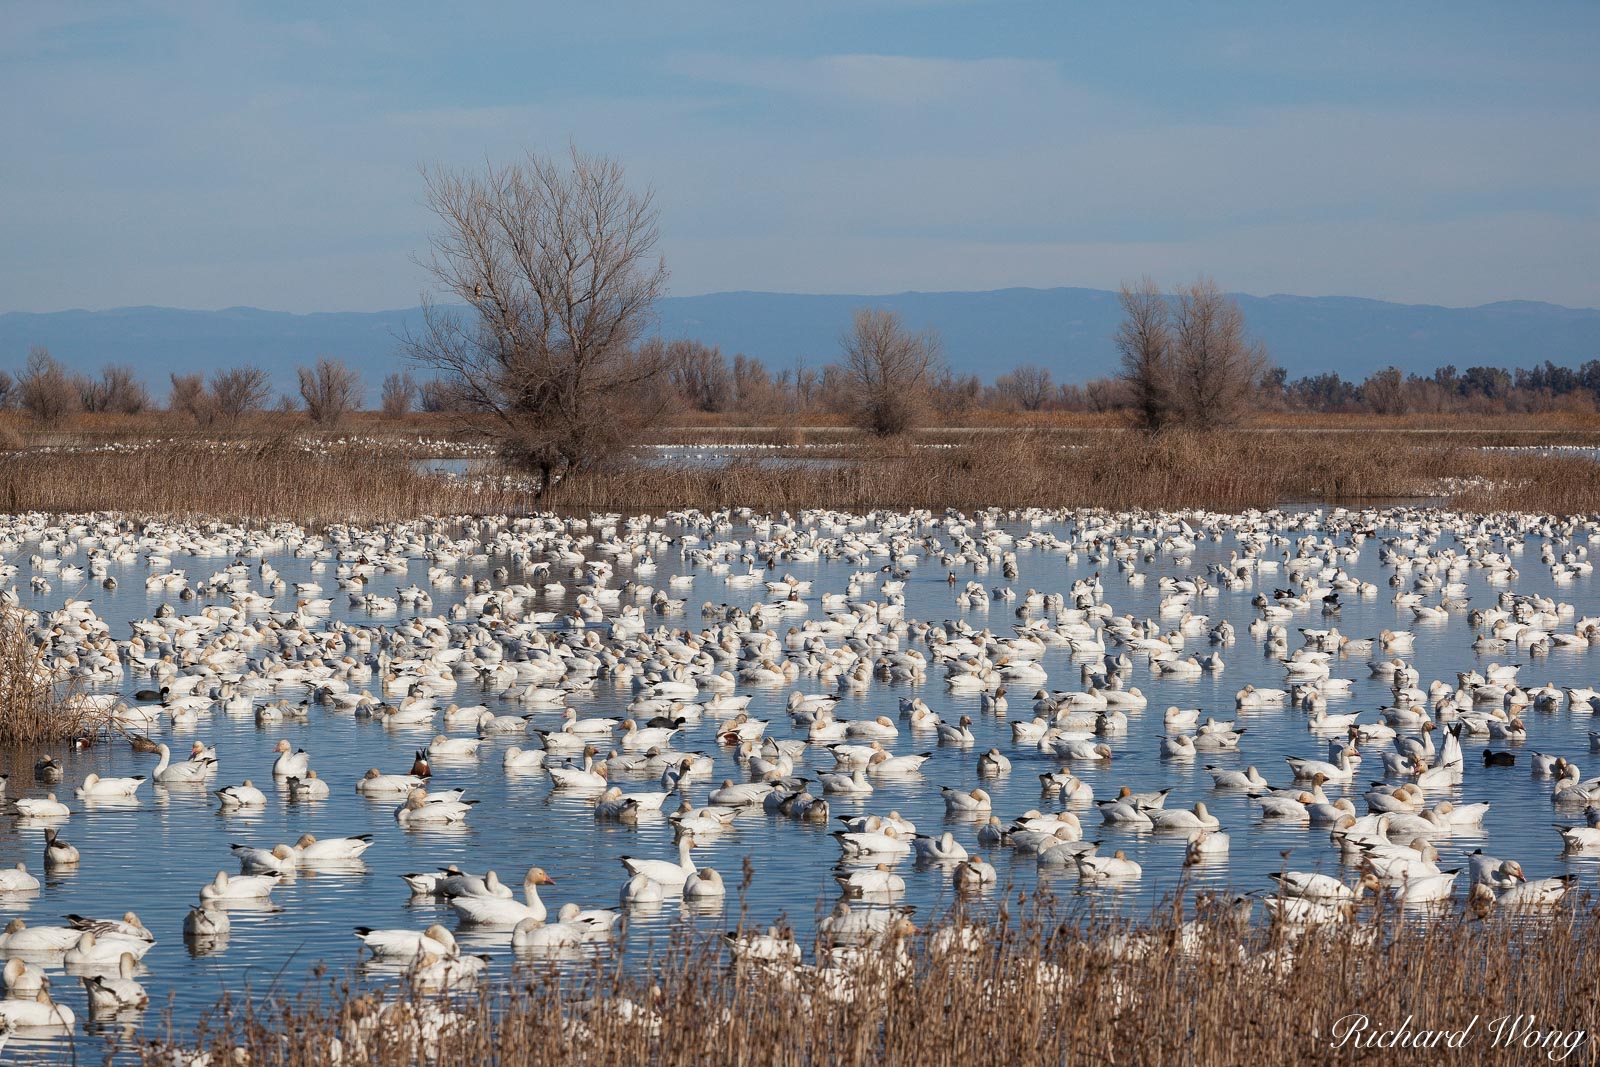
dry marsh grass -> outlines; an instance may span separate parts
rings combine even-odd
[[[865,443],[828,455],[853,457],[839,464],[734,461],[723,467],[626,467],[592,473],[558,488],[550,502],[573,508],[721,506],[739,504],[768,509],[824,506],[862,510],[877,508],[1008,507],[1205,508],[1225,510],[1312,501],[1380,500],[1433,495],[1436,480],[1453,470],[1468,478],[1480,472],[1474,449],[1347,436],[1238,434],[1101,435],[1067,447],[1053,435],[1018,432],[930,448],[897,441]]]
[[[932,952],[933,937],[917,936],[900,957],[890,950],[869,951],[849,970],[725,964],[715,944],[683,938],[631,974],[599,969],[562,976],[540,966],[453,1001],[383,1000],[345,985],[294,1000],[224,1001],[180,1045],[210,1051],[213,1063],[343,1064],[495,1063],[501,1067],[547,1064],[983,1064],[1136,1065],[1387,1064],[1401,1056],[1456,1065],[1594,1061],[1591,962],[1600,947],[1600,922],[1587,905],[1523,921],[1461,917],[1399,921],[1391,914],[1299,936],[1217,922],[1189,939],[1169,916],[1131,930],[1093,919],[1060,925],[1036,918],[1005,929],[977,928],[984,936],[974,952]],[[1457,1049],[1363,1047],[1362,1036],[1403,1026],[1413,1031],[1460,1033]],[[171,1042],[147,1046],[145,1063],[170,1063]],[[1340,1044],[1363,1015],[1369,1029]],[[1506,1018],[1524,1017],[1513,1039]],[[1117,939],[1142,951],[1111,951]]]
[[[0,746],[11,747],[50,743],[98,734],[106,728],[107,714],[93,705],[83,702],[75,686],[57,680],[45,666],[43,645],[33,637],[34,622],[28,613],[14,607],[0,607]]]
[[[90,512],[112,510],[132,514],[292,520],[304,523],[396,521],[427,515],[525,512],[535,507],[603,511],[746,506],[763,510],[988,507],[1198,508],[1225,511],[1300,503],[1376,503],[1421,498],[1475,510],[1516,510],[1566,514],[1600,512],[1600,467],[1587,458],[1482,450],[1501,438],[1323,432],[1136,435],[1103,433],[1065,439],[1059,433],[1017,431],[930,442],[925,439],[772,441],[773,450],[723,464],[626,462],[574,476],[535,501],[527,476],[497,471],[491,464],[468,478],[442,478],[416,470],[408,449],[370,444],[311,448],[292,438],[214,442],[162,442],[141,450],[21,451],[0,462],[0,511]]]
[[[327,455],[305,451],[288,442],[278,441],[227,449],[179,444],[142,452],[23,452],[0,464],[0,511],[72,513],[108,511],[160,516],[291,520],[307,524],[398,521],[431,514],[508,511],[526,507],[528,496],[499,489],[490,481],[472,485],[419,473],[403,454],[377,451],[348,455]]]

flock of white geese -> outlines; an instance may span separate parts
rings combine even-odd
[[[1600,643],[1600,620],[1554,598],[1517,591],[1522,570],[1541,567],[1558,587],[1587,578],[1593,522],[1396,509],[1293,513],[911,512],[487,518],[324,529],[37,516],[0,518],[0,566],[8,625],[26,628],[42,651],[38,669],[113,726],[103,744],[132,742],[157,760],[145,775],[64,782],[60,760],[41,753],[31,788],[10,782],[17,827],[43,829],[41,849],[0,872],[0,901],[38,897],[44,872],[94,864],[71,844],[74,804],[133,803],[155,783],[208,789],[224,816],[350,790],[392,804],[399,829],[445,826],[473,818],[474,797],[432,785],[432,763],[498,756],[507,775],[545,775],[556,792],[591,799],[597,821],[670,820],[678,844],[668,856],[624,857],[616,888],[550,911],[540,894],[559,880],[538,866],[513,882],[452,866],[405,875],[408,892],[445,901],[465,926],[501,933],[519,953],[558,955],[613,938],[631,908],[668,898],[716,904],[730,891],[722,873],[696,864],[695,851],[742,817],[836,825],[841,902],[821,923],[814,965],[780,928],[729,934],[734,958],[837,975],[828,988],[849,996],[851,951],[913,930],[899,901],[910,878],[943,879],[957,892],[996,884],[999,849],[1090,882],[1135,882],[1142,865],[1096,839],[1134,829],[1183,834],[1185,865],[1227,854],[1230,835],[1203,799],[1169,805],[1169,789],[1096,796],[1082,769],[1113,767],[1134,723],[1160,724],[1140,739],[1168,762],[1206,762],[1218,795],[1249,795],[1260,816],[1327,842],[1344,874],[1285,869],[1259,898],[1272,921],[1294,925],[1341,923],[1382,894],[1413,905],[1461,900],[1474,909],[1553,906],[1569,891],[1574,876],[1528,879],[1517,860],[1475,851],[1465,869],[1441,869],[1436,841],[1482,824],[1488,802],[1454,799],[1473,777],[1510,762],[1546,779],[1566,850],[1600,852],[1600,779],[1583,779],[1578,753],[1522,755],[1519,744],[1548,717],[1600,711],[1600,692],[1525,683],[1514,664],[1426,679],[1412,661],[1413,631],[1341,634],[1341,603],[1388,597],[1420,627],[1449,623],[1471,631],[1473,653],[1519,661]],[[0,935],[6,1029],[71,1029],[76,1019],[51,971],[79,975],[90,1015],[146,1006],[139,962],[160,936],[130,911],[118,917],[71,915],[63,926],[11,920]],[[409,767],[324,767],[283,739],[254,767],[228,770],[201,739],[179,760],[160,739],[178,727],[202,735],[213,716],[251,717],[262,730],[332,714],[437,731]],[[231,865],[200,883],[181,935],[198,940],[227,934],[230,906],[265,899],[302,869],[359,861],[375,835],[320,839],[305,833],[292,843],[233,846]],[[468,988],[488,966],[441,923],[420,930],[357,928],[360,945],[422,995]],[[1142,687],[1219,672],[1248,645],[1280,662],[1282,688],[1244,686],[1230,709],[1151,708]],[[886,782],[917,782],[934,747],[967,751],[968,778],[939,787],[953,829],[922,831],[898,811],[870,809]],[[161,606],[121,637],[94,611],[95,590],[138,572]],[[1017,756],[1046,761],[1037,808],[999,813],[983,782],[1008,773]],[[923,683],[966,695],[1007,740],[980,751],[970,714],[943,718],[912,692]],[[1301,752],[1250,752],[1249,723],[1264,715],[1303,717],[1308,739]],[[938,622],[907,616],[905,586],[912,578],[945,586],[960,618]],[[1055,593],[1012,587],[1026,559],[1033,575],[1056,560],[1098,568]],[[572,702],[602,685],[631,691],[625,718],[582,717]],[[1158,618],[1117,613],[1116,589],[1141,587],[1160,568]],[[1353,668],[1389,683],[1384,707],[1344,708]],[[849,564],[845,588],[824,592],[790,573],[820,562]],[[750,606],[684,602],[696,576],[724,583]],[[1224,597],[1249,599],[1254,619],[1242,634],[1207,609]],[[750,713],[751,694],[780,692],[786,715],[767,722]],[[879,714],[846,719],[835,711],[841,693],[870,696]],[[1042,660],[1068,651],[1077,676],[1052,688]],[[939,950],[974,950],[982,938],[950,927],[937,932]],[[1352,574],[1364,554],[1390,575],[1387,591]],[[272,561],[304,559],[313,579],[287,583]],[[1466,599],[1468,571],[1499,591],[1490,604]],[[1220,542],[1214,563],[1192,566],[1203,541]]]

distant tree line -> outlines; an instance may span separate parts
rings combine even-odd
[[[1139,423],[1231,424],[1250,411],[1404,414],[1592,412],[1600,405],[1600,359],[1571,368],[1549,361],[1529,369],[1443,366],[1424,376],[1388,367],[1353,382],[1332,371],[1291,380],[1283,369],[1247,359],[1231,375],[1246,384],[1220,400],[1202,388],[1166,391],[1157,382],[1176,373],[1175,357],[1145,336],[1146,349],[1125,361],[1122,375],[1079,383],[1057,382],[1049,367],[1024,362],[986,384],[975,375],[956,375],[939,360],[937,338],[906,331],[892,314],[864,309],[862,321],[845,335],[850,347],[837,361],[815,364],[800,359],[775,371],[741,352],[730,357],[696,340],[649,338],[638,346],[639,357],[658,367],[668,414],[723,415],[750,423],[787,422],[810,416],[838,417],[884,433],[901,432],[922,421],[961,421],[980,413],[1124,413]],[[76,414],[134,415],[165,409],[203,427],[228,428],[250,413],[267,410],[304,412],[313,423],[332,426],[362,406],[359,374],[341,361],[324,356],[297,371],[297,393],[274,398],[268,372],[253,365],[171,375],[166,398],[159,397],[125,364],[109,363],[96,375],[71,372],[38,346],[15,375],[0,370],[0,410],[20,410],[50,425]],[[377,409],[390,418],[419,412],[465,413],[472,403],[448,379],[417,380],[410,372],[396,371],[382,381]],[[1126,323],[1118,344],[1133,345],[1148,321],[1130,333]]]
[[[164,409],[203,427],[232,425],[246,415],[272,406],[286,412],[303,410],[314,423],[332,426],[360,406],[361,392],[358,372],[336,359],[320,356],[312,366],[297,368],[298,397],[284,393],[273,405],[269,373],[258,366],[244,365],[204,372],[172,373]],[[21,410],[45,425],[54,425],[75,414],[135,415],[163,408],[129,365],[109,363],[96,375],[70,372],[42,346],[33,347],[23,368],[15,375],[0,370],[0,410]],[[409,374],[392,374],[383,382],[383,411],[400,416],[409,411],[420,395],[426,402],[429,390],[419,387]]]
[[[1453,365],[1441,366],[1428,375],[1407,374],[1392,366],[1371,374],[1359,382],[1348,381],[1334,371],[1290,381],[1280,367],[1271,371],[1263,381],[1263,403],[1281,410],[1333,413],[1362,412],[1385,415],[1420,413],[1542,413],[1556,411],[1593,412],[1600,398],[1600,360],[1590,360],[1575,368],[1560,366],[1547,359],[1542,365],[1524,369],[1477,366],[1459,370]]]

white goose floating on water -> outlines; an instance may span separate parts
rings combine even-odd
[[[1600,789],[1576,767],[1558,725],[1600,708],[1593,687],[1519,681],[1515,663],[1429,680],[1442,640],[1471,627],[1475,649],[1565,659],[1595,648],[1600,621],[1519,586],[1536,569],[1563,590],[1586,574],[1590,520],[1453,515],[1418,509],[1235,515],[1014,510],[971,514],[799,511],[778,519],[734,511],[649,517],[523,517],[311,531],[177,523],[132,527],[95,518],[0,517],[0,546],[39,545],[33,577],[65,583],[77,565],[58,558],[82,548],[90,574],[109,574],[107,563],[145,568],[159,609],[120,642],[85,601],[30,615],[52,673],[91,688],[143,687],[132,708],[110,693],[80,699],[116,721],[175,733],[216,712],[311,731],[325,718],[382,722],[376,745],[408,736],[465,778],[518,771],[518,789],[549,784],[598,797],[594,812],[625,819],[710,775],[708,807],[676,813],[678,861],[628,859],[620,900],[639,905],[670,895],[712,906],[726,891],[719,873],[694,866],[689,847],[745,820],[766,820],[784,848],[786,819],[828,818],[820,793],[853,809],[835,838],[846,858],[874,864],[913,852],[940,871],[851,870],[840,887],[861,896],[992,885],[996,865],[966,851],[1009,848],[1055,875],[1074,867],[1086,884],[1138,880],[1145,865],[1180,859],[1139,832],[1182,832],[1184,864],[1229,851],[1221,820],[1271,818],[1273,835],[1333,829],[1333,851],[1363,868],[1353,884],[1290,871],[1269,909],[1279,921],[1336,921],[1377,890],[1411,905],[1460,897],[1463,881],[1438,858],[1496,821],[1455,791],[1500,788],[1506,764],[1533,763],[1536,788],[1575,823]],[[411,889],[448,896],[464,920],[507,927],[518,948],[561,951],[616,920],[570,904],[549,924],[536,891],[518,901],[496,875],[408,874]],[[453,789],[430,793],[427,760],[414,775],[371,772],[353,783],[358,794],[401,807],[387,832],[459,824],[473,805]],[[1069,813],[1027,812],[1006,772],[1013,759],[1042,760],[1041,792],[1051,803],[1090,804],[1126,752],[1135,758],[1131,789],[1098,810],[1123,851],[1105,857]],[[385,932],[418,989],[453,990],[483,971],[444,928]],[[258,811],[327,795],[328,786],[286,738],[273,751],[271,796],[248,782],[215,791],[224,811]],[[1527,878],[1517,861],[1492,858],[1466,882],[1473,907],[1546,908],[1568,895],[1570,878]],[[370,839],[304,837],[250,856],[277,873],[358,862]],[[102,967],[124,964],[106,931],[19,927],[0,937]],[[280,882],[218,875],[184,924],[194,938],[225,936],[228,901],[262,900]],[[1250,670],[1250,651],[1264,651],[1286,690],[1248,684],[1233,695],[1238,724],[1206,722],[1215,673]],[[699,573],[749,591],[683,625],[684,604],[645,583],[684,591]],[[921,686],[945,670],[947,723],[920,698],[901,699],[901,721],[875,715],[888,687]],[[1140,776],[1163,743],[1170,759],[1213,758],[1197,782],[1176,766],[1173,805]],[[1055,567],[1091,560],[1104,574],[1058,583],[1065,593],[1025,588],[1020,574],[1042,557]],[[1419,631],[1347,637],[1333,624],[1377,607],[1387,622],[1415,613]],[[945,806],[951,829],[919,838],[907,820],[858,811],[885,792],[925,823]],[[165,786],[205,780],[209,752],[175,764],[164,744],[150,780]],[[994,793],[953,787],[937,794],[917,776],[926,762],[982,776]],[[137,794],[142,780],[88,777],[80,794],[91,809]],[[846,938],[884,932],[898,922],[860,909],[833,916],[827,929]],[[1315,759],[1258,747],[1272,722],[1307,731]],[[1375,549],[1400,594],[1392,605],[1354,570]],[[729,950],[790,959],[793,939],[753,934]],[[291,553],[317,577],[290,590],[266,556]],[[1503,759],[1465,767],[1457,735],[1485,737]],[[14,804],[22,819],[67,819],[60,802],[29,795]],[[1007,684],[1040,690],[1022,722],[1005,721]],[[0,871],[0,892],[55,892],[21,868]],[[1280,790],[1235,752],[1269,769],[1284,755],[1295,782]],[[1600,848],[1590,825],[1562,827],[1568,850]],[[1146,720],[1148,677],[1158,702],[1207,705]],[[906,583],[919,561],[937,561],[949,584]],[[895,753],[902,732],[944,745],[943,751]],[[1194,565],[1224,535],[1238,542],[1224,563]],[[1260,592],[1255,621],[1219,618],[1230,598],[1241,608]],[[213,577],[172,570],[172,560],[217,559]],[[910,610],[931,595],[954,620],[917,619]],[[357,777],[329,751],[328,777],[342,791]],[[790,713],[762,721],[742,686]],[[589,748],[615,735],[618,752],[598,764]],[[399,587],[416,559],[428,563],[427,581]],[[1335,674],[1372,660],[1359,688]],[[1358,695],[1380,724],[1337,705]],[[659,778],[662,792],[626,793],[629,783]],[[1520,552],[1536,536],[1545,540],[1539,566]],[[469,687],[481,704],[440,706]],[[689,573],[646,577],[678,558]],[[1146,574],[1157,575],[1158,596],[1137,593]],[[1045,688],[1066,669],[1077,690]],[[539,735],[546,747],[493,749]],[[1538,742],[1548,758],[1523,757],[1522,741]],[[139,817],[184,818],[178,804]],[[801,684],[830,694],[760,690]],[[106,986],[101,1002],[136,1000]],[[303,883],[291,906],[314,907]]]

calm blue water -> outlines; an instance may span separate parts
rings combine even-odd
[[[78,870],[49,876],[38,895],[0,898],[0,918],[50,926],[70,912],[111,918],[133,908],[159,939],[140,967],[152,1003],[141,1024],[155,1032],[167,1010],[181,1028],[190,1024],[225,991],[256,994],[295,989],[322,963],[338,976],[356,971],[359,956],[353,926],[422,928],[456,920],[447,904],[410,896],[398,875],[456,863],[475,873],[492,867],[511,885],[536,864],[558,880],[542,894],[552,913],[563,902],[615,908],[624,875],[619,856],[676,857],[666,822],[629,827],[594,820],[590,800],[554,793],[546,773],[506,775],[501,754],[530,739],[492,736],[475,760],[435,761],[432,789],[462,788],[479,803],[463,828],[404,830],[394,821],[395,800],[364,800],[352,786],[368,766],[401,773],[435,733],[470,734],[441,724],[396,729],[316,706],[308,722],[257,727],[253,717],[211,712],[192,728],[145,731],[183,753],[195,737],[217,748],[221,771],[208,789],[252,778],[270,797],[264,812],[223,815],[207,790],[144,785],[134,807],[91,807],[71,795],[83,776],[149,774],[155,761],[120,740],[82,752],[61,751],[67,781],[47,788],[33,782],[34,751],[6,754],[10,799],[55,790],[73,810],[59,832],[84,854]],[[1282,865],[1341,873],[1325,831],[1266,822],[1243,794],[1215,791],[1203,764],[1255,765],[1276,784],[1288,784],[1284,755],[1326,758],[1326,736],[1308,731],[1304,713],[1288,707],[1238,713],[1247,730],[1241,753],[1172,764],[1157,756],[1166,706],[1199,707],[1221,719],[1235,718],[1234,694],[1247,683],[1284,688],[1284,667],[1249,630],[1252,595],[1288,581],[1274,573],[1196,604],[1195,611],[1235,623],[1239,643],[1220,649],[1226,670],[1193,678],[1153,677],[1139,654],[1131,681],[1150,698],[1124,736],[1110,738],[1114,761],[1072,765],[1102,799],[1118,790],[1171,788],[1169,809],[1205,800],[1232,837],[1232,852],[1188,872],[1189,886],[1263,890]],[[978,693],[951,693],[936,665],[922,685],[874,682],[868,692],[845,694],[837,712],[846,719],[892,716],[902,729],[893,752],[933,752],[919,780],[882,782],[870,799],[829,798],[835,815],[898,809],[925,833],[949,831],[999,868],[1000,887],[977,906],[1039,886],[1035,857],[976,846],[974,821],[946,818],[939,786],[985,787],[1002,819],[1053,806],[1041,798],[1037,774],[1069,764],[1013,742],[1007,721],[981,709]],[[834,830],[756,811],[695,851],[697,863],[719,869],[730,888],[724,907],[690,911],[673,899],[630,915],[627,951],[641,955],[683,922],[711,932],[735,927],[743,907],[752,926],[790,920],[804,946],[837,897]],[[1158,616],[1160,576],[1196,576],[1240,547],[1231,531],[1184,554],[1162,549],[1137,566],[1149,579],[1137,589],[1111,564],[1018,546],[1016,580],[960,566],[953,587],[936,557],[913,566],[905,586],[907,617],[937,622],[958,619],[1008,636],[1018,601],[992,601],[985,610],[958,606],[955,596],[970,579],[992,588],[1065,592],[1074,580],[1099,572],[1115,611],[1176,625],[1177,615]],[[1370,600],[1345,595],[1342,617],[1327,621],[1314,607],[1288,623],[1291,651],[1300,644],[1295,628],[1336,625],[1347,635],[1367,638],[1386,628],[1414,630],[1422,684],[1493,662],[1524,662],[1523,684],[1590,685],[1596,678],[1589,651],[1475,653],[1465,612],[1438,623],[1417,623],[1397,604],[1373,539],[1344,567],[1379,588]],[[1476,847],[1521,860],[1530,877],[1575,871],[1593,889],[1596,859],[1562,856],[1547,781],[1532,778],[1526,766],[1485,769],[1469,739],[1464,783],[1429,798],[1493,802],[1482,834],[1459,833],[1436,842],[1446,868]],[[228,844],[289,844],[304,831],[324,838],[371,832],[376,841],[356,870],[304,874],[273,892],[270,908],[232,910],[232,935],[203,953],[186,947],[181,924],[200,887],[219,871],[238,872]],[[1103,827],[1093,807],[1078,806],[1086,832],[1144,864],[1144,878],[1135,884],[1084,886],[1069,872],[1045,886],[1069,905],[1146,909],[1179,885],[1185,837]],[[188,615],[211,603],[146,589],[144,562],[113,564],[117,591],[50,578],[49,594],[29,592],[35,540],[5,550],[23,606],[48,612],[70,597],[90,600],[119,640],[165,603]],[[637,580],[666,589],[669,576],[693,571],[694,586],[669,590],[688,601],[688,615],[646,618],[650,624],[701,630],[703,601],[748,606],[772,598],[763,588],[738,589],[678,558],[675,544],[656,553],[659,570]],[[326,625],[393,626],[414,612],[377,616],[349,608],[332,570],[284,550],[267,557],[291,587],[277,606],[293,606],[293,581],[316,579],[335,603]],[[1563,753],[1588,768],[1590,718],[1563,710],[1527,714],[1528,743],[1491,747]],[[1538,557],[1543,540],[1530,526],[1513,589],[1573,604],[1579,617],[1596,612],[1593,577],[1557,585]],[[305,751],[334,790],[326,801],[290,804],[272,784],[272,748],[281,737]],[[781,618],[776,630],[824,617],[818,595],[844,591],[853,573],[885,564],[881,556],[870,563],[780,561],[774,572],[812,581],[807,614]],[[978,741],[972,748],[942,747],[897,719],[899,700],[919,695],[948,722],[970,714]],[[1387,682],[1371,677],[1362,653],[1339,662],[1333,674],[1354,680],[1350,694],[1331,698],[1329,712],[1362,710],[1369,722],[1389,700]],[[689,788],[698,807],[714,783],[746,776],[709,719],[680,733],[674,747],[714,754],[717,773]],[[948,871],[917,868],[908,858],[897,865],[919,921],[942,915],[953,902]],[[775,738],[805,736],[782,712],[790,690],[817,691],[818,681],[802,677],[794,686],[740,687]],[[365,590],[384,597],[413,582],[431,590],[433,615],[447,615],[472,586],[429,587],[427,559],[416,558],[404,575],[379,575]],[[0,866],[23,860],[42,878],[43,829],[17,825],[8,808],[0,823]],[[601,678],[594,692],[571,699],[579,714],[623,717],[633,689]],[[82,986],[57,966],[50,971],[56,998],[78,1012],[80,1041],[101,1042],[107,1030],[89,1023]],[[464,949],[493,954],[492,974],[505,977],[516,967],[507,931],[461,934]],[[1051,689],[1079,689],[1079,664],[1098,660],[1053,648],[1042,661]],[[1078,521],[1027,522],[1000,516],[994,527],[1021,538],[1035,529],[1073,538]],[[1293,540],[1320,531],[1315,512],[1261,518]],[[510,713],[530,710],[464,684],[450,701]],[[208,559],[173,555],[172,566],[201,581],[231,562],[226,553]],[[978,754],[998,746],[1015,764],[1006,778],[979,780]],[[1328,785],[1329,797],[1359,793],[1383,772],[1377,746],[1369,746],[1354,790]],[[1462,576],[1474,606],[1490,606],[1501,591],[1471,569]],[[14,1041],[6,1053],[34,1058],[67,1052],[66,1041]],[[447,568],[462,578],[486,577],[509,558],[496,554]],[[1013,685],[1009,716],[1030,719],[1032,685]],[[832,768],[827,751],[813,746],[800,775]],[[757,534],[738,522],[714,537],[751,542]],[[540,596],[538,610],[571,611],[567,598]],[[952,544],[949,530],[925,523],[918,534]],[[630,791],[660,788],[643,776],[617,782]],[[1184,654],[1214,651],[1202,636],[1190,638]],[[541,711],[534,725],[555,729],[560,712]],[[1393,535],[1394,515],[1362,519]],[[675,539],[687,528],[674,520],[655,529]],[[742,868],[747,858],[754,871],[741,905]],[[130,671],[124,694],[150,683]],[[570,571],[557,565],[551,576],[576,586]],[[1460,548],[1447,532],[1434,547]],[[109,1029],[138,1029],[137,1016]],[[613,586],[633,576],[620,564]],[[297,702],[303,690],[276,693]],[[1587,547],[1587,527],[1572,542]]]

